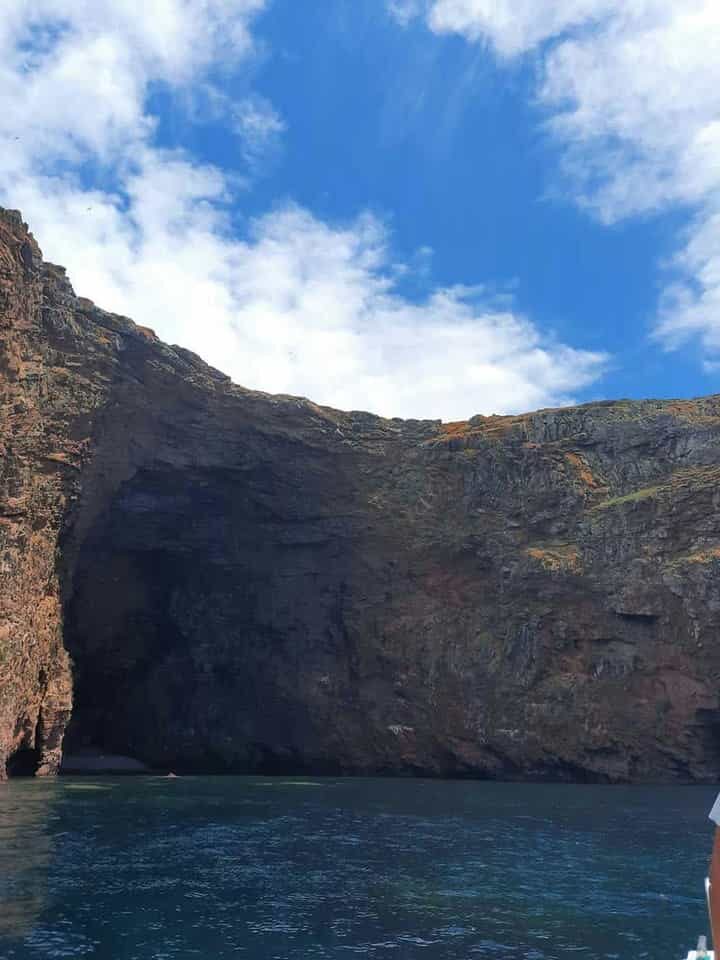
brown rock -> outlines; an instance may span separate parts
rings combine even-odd
[[[714,780],[720,772],[720,647],[720,400],[619,402],[454,423],[385,420],[363,413],[341,413],[298,398],[270,396],[240,388],[188,351],[160,343],[151,332],[75,297],[62,269],[45,263],[19,215],[3,211],[0,220],[0,757],[11,769],[57,770],[66,723],[68,747],[129,756],[164,770],[365,772],[604,780]]]

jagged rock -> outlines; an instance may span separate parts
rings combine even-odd
[[[64,732],[70,751],[99,750],[174,770],[364,772],[613,780],[713,780],[720,774],[720,645],[720,400],[615,402],[457,423],[385,420],[363,413],[341,413],[298,398],[271,396],[239,388],[187,350],[162,344],[152,332],[75,296],[63,269],[46,263],[18,213],[4,211],[0,221],[0,769],[56,771]]]

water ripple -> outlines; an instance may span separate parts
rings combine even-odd
[[[635,790],[595,787],[506,786],[501,784],[246,778],[183,778],[170,784],[160,778],[12,783],[3,788],[0,806],[0,957],[9,960],[96,957],[100,960],[222,960],[244,954],[254,960],[323,960],[357,954],[367,957],[436,960],[487,958],[634,960],[680,958],[705,926],[702,881],[710,836],[705,817],[711,791],[700,789]]]

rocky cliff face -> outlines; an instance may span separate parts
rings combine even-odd
[[[457,423],[391,421],[244,390],[182,348],[165,346],[149,331],[75,296],[62,268],[46,264],[18,214],[2,211],[0,226],[0,769],[49,773],[58,768],[64,736],[70,750],[90,746],[180,770],[367,772],[607,780],[711,780],[720,776],[720,491],[720,400],[619,402]]]

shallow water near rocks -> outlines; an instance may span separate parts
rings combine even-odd
[[[694,787],[639,788],[362,779],[332,780],[190,777],[174,780],[140,777],[12,781],[0,786],[0,956],[5,960],[94,957],[104,960],[201,960],[307,958],[527,958],[681,958],[707,928],[702,885],[713,832],[706,816],[716,791]]]

